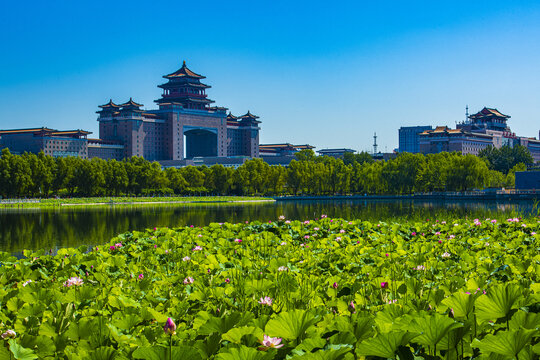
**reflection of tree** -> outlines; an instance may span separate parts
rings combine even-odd
[[[24,249],[56,249],[60,247],[77,247],[83,245],[93,245],[106,243],[117,235],[129,231],[165,226],[174,227],[189,225],[204,226],[212,222],[226,222],[235,223],[247,221],[261,221],[276,220],[280,215],[284,215],[289,219],[303,220],[316,218],[323,214],[334,217],[372,221],[388,221],[392,219],[419,220],[431,219],[448,220],[465,217],[474,218],[492,218],[498,215],[512,214],[518,211],[524,212],[532,210],[533,205],[529,202],[513,204],[501,204],[494,202],[473,203],[469,202],[421,202],[403,201],[328,200],[324,201],[287,201],[270,204],[218,206],[167,206],[76,208],[50,210],[42,209],[0,209],[0,250],[18,254]]]

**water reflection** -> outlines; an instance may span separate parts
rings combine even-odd
[[[480,218],[529,213],[535,210],[532,202],[501,203],[493,202],[429,202],[395,201],[338,200],[334,201],[286,201],[274,203],[222,206],[172,206],[90,207],[64,208],[51,210],[45,209],[0,209],[0,250],[18,254],[25,249],[56,249],[60,247],[76,247],[82,245],[95,245],[107,242],[116,235],[131,230],[140,230],[162,226],[175,227],[187,225],[203,226],[213,222],[225,222],[262,221],[275,220],[280,215],[284,215],[288,218],[302,220],[315,218],[324,213],[330,217],[357,218],[373,221],[394,219],[396,218],[415,219],[433,218],[436,214],[440,218],[476,217]]]

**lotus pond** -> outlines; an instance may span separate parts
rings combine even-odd
[[[540,253],[540,222],[538,218],[520,219],[431,220],[394,222],[376,222],[336,219],[321,215],[319,219],[302,221],[282,219],[266,222],[211,224],[205,227],[158,228],[126,233],[112,239],[109,244],[92,248],[60,249],[54,257],[43,252],[25,252],[25,257],[18,260],[7,253],[0,254],[0,329],[3,344],[0,348],[0,359],[214,359],[218,360],[255,359],[537,359],[540,352]]]

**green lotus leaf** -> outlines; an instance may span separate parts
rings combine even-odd
[[[222,335],[222,339],[236,344],[240,344],[243,336],[248,335],[252,335],[258,338],[262,339],[263,335],[263,331],[259,328],[252,326],[245,326],[241,327],[233,328],[228,331]]]
[[[372,338],[361,341],[356,346],[356,354],[359,356],[377,356],[385,358],[390,358],[394,359],[399,348],[402,346],[408,345],[410,341],[420,334],[416,333],[412,333],[405,331],[399,330],[385,333],[381,333]]]
[[[483,353],[491,353],[515,357],[526,345],[530,343],[532,338],[537,331],[538,330],[526,329],[518,329],[520,330],[500,331],[494,335],[486,335],[482,340],[476,339],[473,340],[472,347],[480,349]]]
[[[452,309],[455,317],[460,318],[468,318],[472,312],[474,307],[475,296],[471,294],[467,294],[463,292],[458,292],[443,300],[442,303]]]
[[[14,358],[18,360],[26,360],[37,359],[38,357],[34,352],[33,350],[25,348],[18,344],[15,339],[11,339],[8,341],[9,347],[9,348]]]
[[[476,301],[476,309],[475,313],[479,320],[495,320],[501,318],[507,317],[512,309],[519,308],[521,301],[524,300],[522,288],[518,285],[514,284],[502,284],[489,288],[487,295],[481,295]]]
[[[268,321],[265,328],[265,333],[270,336],[284,338],[290,340],[295,340],[303,336],[310,326],[314,325],[319,320],[319,316],[315,315],[308,311],[299,309],[296,309],[288,312],[283,312]]]
[[[228,348],[221,352],[216,355],[216,360],[268,360],[272,359],[275,355],[275,350],[266,352],[260,351],[255,350],[257,349],[247,347],[243,345],[237,348]]]

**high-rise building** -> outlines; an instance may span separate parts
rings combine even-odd
[[[411,126],[407,127],[401,127],[399,130],[399,153],[405,152],[416,153],[420,152],[419,145],[419,135],[423,132],[427,130],[432,130],[432,126]]]

